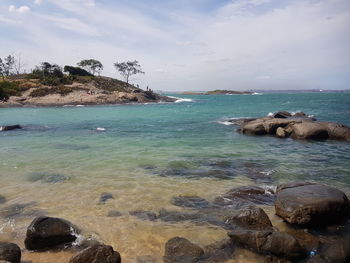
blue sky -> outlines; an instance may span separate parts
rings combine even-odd
[[[63,66],[67,64],[74,65],[82,59],[91,58],[99,59],[105,66],[104,75],[121,78],[112,66],[114,62],[138,59],[146,74],[134,77],[132,82],[158,90],[170,91],[226,89],[242,90],[251,89],[350,89],[350,0],[173,0],[50,0],[0,0],[0,57],[10,54],[20,54],[29,70],[44,60]]]

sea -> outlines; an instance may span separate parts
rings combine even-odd
[[[165,222],[148,215],[157,215],[162,208],[170,211],[187,212],[192,209],[175,205],[173,197],[186,196],[198,196],[211,202],[217,197],[236,187],[252,185],[274,190],[278,184],[299,180],[309,180],[337,187],[350,196],[350,143],[338,141],[308,141],[276,138],[271,136],[250,136],[236,133],[237,127],[227,121],[233,118],[249,118],[266,116],[276,111],[302,112],[314,116],[317,120],[337,122],[350,126],[350,93],[260,93],[252,95],[189,95],[167,94],[178,98],[176,103],[134,104],[103,106],[85,106],[9,108],[0,108],[0,125],[20,124],[24,129],[0,132],[0,197],[0,241],[16,242],[23,250],[23,261],[32,263],[67,262],[74,252],[70,250],[50,252],[30,252],[24,249],[23,242],[28,224],[38,215],[45,215],[67,219],[82,230],[78,240],[85,238],[111,245],[122,254],[122,262],[162,262],[166,240],[179,235],[203,247],[226,237],[226,229],[206,223],[185,221],[177,222]],[[249,251],[240,250],[230,262],[259,262],[259,257]],[[281,230],[290,228],[275,215],[273,206],[263,206],[275,226]],[[107,200],[101,200],[101,194],[108,196]]]

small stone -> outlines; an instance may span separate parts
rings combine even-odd
[[[113,195],[109,193],[103,192],[105,193],[102,193],[99,200],[99,204],[104,204],[110,199],[114,199]]]
[[[113,247],[105,245],[94,245],[82,251],[70,259],[69,263],[121,263],[121,259],[120,254],[116,251],[113,250]]]
[[[11,263],[20,263],[21,261],[21,250],[18,245],[11,243],[4,243],[0,242],[0,262],[3,261],[7,261]]]
[[[179,237],[175,237],[169,240],[168,240],[166,244],[165,245],[165,254],[163,258],[164,262],[165,263],[193,263],[198,261],[204,253],[203,249],[197,245],[194,244],[187,240],[187,239]]]
[[[107,217],[118,217],[122,216],[122,213],[118,211],[114,210],[112,210],[108,212]]]

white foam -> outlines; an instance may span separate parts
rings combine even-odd
[[[85,107],[85,105],[76,105],[76,107]]]
[[[98,131],[106,131],[106,129],[102,127],[99,127],[95,129]]]
[[[221,124],[226,125],[226,126],[233,125],[233,123],[229,121],[218,121],[217,123]]]
[[[181,98],[172,96],[168,96],[168,97],[176,99],[175,103],[188,102],[193,102],[193,100],[188,98]]]
[[[267,116],[273,116],[273,114],[275,113],[269,112]]]
[[[253,95],[264,95],[261,93],[253,92],[252,96]]]

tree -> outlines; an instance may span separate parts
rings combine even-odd
[[[87,71],[79,67],[75,67],[67,65],[64,68],[64,72],[68,72],[70,74],[68,75],[79,76],[92,76],[92,74],[91,74]]]
[[[17,55],[16,56],[14,60],[14,66],[13,64],[14,72],[14,73],[18,75],[19,74],[21,74],[23,69],[26,65],[25,61],[24,63],[23,61],[20,53]]]
[[[93,59],[86,59],[88,60],[83,60],[76,64],[80,67],[84,68],[90,73],[93,75],[96,73],[100,74],[100,73],[103,69],[103,65],[100,61]]]
[[[12,72],[13,67],[15,62],[15,60],[14,56],[8,55],[8,56],[3,59],[3,61],[0,57],[0,75],[4,78],[5,76],[9,76]]]
[[[114,63],[114,65],[117,71],[119,71],[121,75],[125,78],[126,82],[129,83],[129,79],[131,75],[139,74],[145,74],[145,72],[143,72],[140,65],[138,61],[134,60],[136,61],[130,61],[118,63],[119,62]]]

